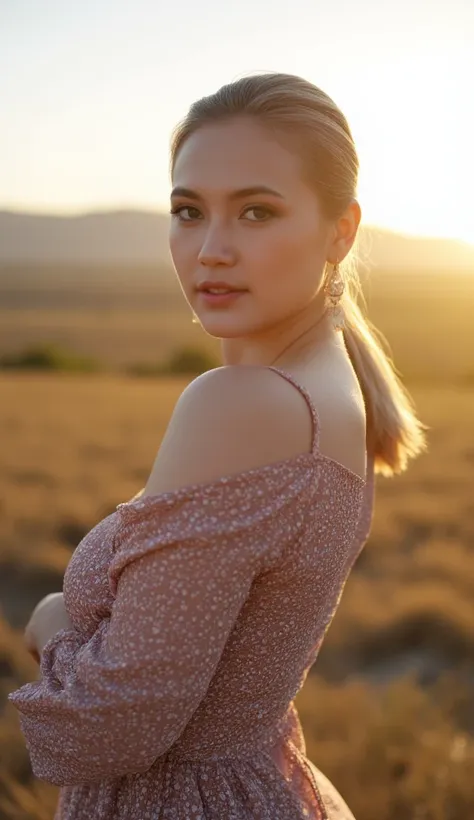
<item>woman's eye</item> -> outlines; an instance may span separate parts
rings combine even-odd
[[[187,210],[191,210],[197,211],[197,209],[192,207],[193,206],[181,206],[170,210],[170,214],[174,216],[176,215],[176,216],[180,215],[182,211]],[[193,221],[188,219],[183,219],[179,216],[180,221]]]
[[[270,210],[270,209],[263,206],[252,206],[246,210],[249,211],[262,211],[271,216],[273,215],[273,211]],[[249,220],[252,221],[266,221],[261,219],[257,219],[255,220]]]
[[[194,221],[193,218],[188,219],[184,219],[180,216],[183,211],[194,211],[199,214],[198,209],[191,206],[180,206],[170,210],[170,214],[179,218],[179,221],[185,222],[189,222]],[[245,214],[249,211],[258,211],[263,212],[267,215],[272,216],[274,211],[266,207],[262,206],[251,206],[244,211]],[[267,220],[263,219],[252,219],[248,221],[258,222]]]

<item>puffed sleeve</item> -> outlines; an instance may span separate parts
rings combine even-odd
[[[113,555],[107,574],[113,601],[109,615],[103,619],[89,641],[74,629],[59,631],[44,647],[41,660],[42,678],[11,693],[8,698],[20,712],[20,721],[35,776],[60,786],[101,780],[145,771],[176,742],[205,695],[218,664],[228,638],[258,576],[272,567],[285,546],[298,536],[307,506],[306,494],[314,462],[305,458],[257,469],[213,483],[167,492],[118,505],[116,513],[119,519],[113,538]]]

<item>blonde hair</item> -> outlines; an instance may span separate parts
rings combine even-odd
[[[303,163],[306,182],[314,188],[324,215],[330,220],[337,220],[344,212],[356,194],[359,163],[352,135],[346,118],[332,99],[319,88],[299,76],[282,73],[258,73],[245,76],[220,88],[217,92],[193,102],[186,116],[173,129],[170,148],[170,172],[172,176],[177,154],[186,139],[203,125],[224,121],[239,116],[248,116],[274,132],[276,137],[285,136],[294,146]],[[430,429],[416,417],[413,401],[400,379],[385,347],[386,341],[362,311],[359,302],[366,306],[356,262],[358,244],[357,237],[350,252],[338,267],[345,281],[345,290],[341,301],[346,319],[346,326],[343,332],[347,350],[361,386],[366,406],[368,448],[373,452],[375,472],[388,476],[405,471],[408,461],[426,449],[425,430]]]

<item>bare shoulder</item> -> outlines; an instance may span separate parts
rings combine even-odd
[[[355,372],[347,355],[338,351],[330,351],[327,356],[321,358],[316,366],[302,370],[299,381],[306,385],[317,409],[319,430],[319,448],[320,452],[354,472],[364,477],[366,472],[367,448],[367,424],[366,411],[363,393]]]
[[[265,366],[221,366],[203,374],[189,384],[178,399],[156,457],[144,494],[151,495],[182,488],[190,485],[210,482],[219,478],[285,460],[311,451],[312,429],[312,418],[305,399],[290,383]]]

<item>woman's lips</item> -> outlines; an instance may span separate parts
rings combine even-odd
[[[249,291],[231,291],[227,293],[211,293],[207,291],[199,291],[199,294],[208,305],[223,306],[233,303],[237,298],[243,295]]]

